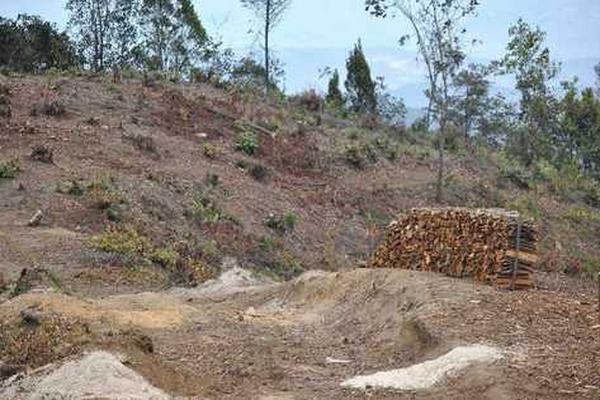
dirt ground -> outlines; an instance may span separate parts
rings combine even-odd
[[[458,345],[484,343],[506,351],[506,359],[493,364],[472,367],[431,390],[418,392],[368,391],[367,396],[380,399],[440,399],[445,398],[484,399],[595,399],[599,395],[597,313],[591,298],[574,298],[541,291],[522,293],[501,292],[493,288],[428,274],[405,271],[361,269],[339,273],[310,272],[291,282],[280,284],[257,283],[256,287],[235,288],[224,293],[207,290],[212,284],[195,289],[110,297],[96,300],[82,300],[55,294],[33,292],[1,304],[0,313],[6,320],[33,308],[43,315],[56,315],[88,325],[96,338],[82,347],[125,351],[131,360],[127,363],[157,387],[172,395],[216,399],[341,399],[364,398],[365,392],[341,388],[341,382],[353,376],[403,367],[440,356]],[[150,338],[153,346],[152,352],[134,351],[97,339],[108,332],[136,331]],[[328,364],[327,357],[351,361],[346,364]]]

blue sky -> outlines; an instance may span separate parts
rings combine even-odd
[[[285,65],[287,75],[285,83],[287,89],[293,91],[323,85],[318,80],[319,69],[326,65],[343,69],[344,61],[349,48],[360,37],[375,74],[384,76],[393,92],[405,97],[410,106],[424,103],[421,92],[423,83],[421,66],[416,62],[414,49],[410,45],[400,49],[396,40],[409,28],[402,19],[378,20],[365,13],[362,0],[293,0],[292,6],[273,36],[273,46]],[[506,43],[508,26],[521,16],[532,24],[541,26],[548,33],[547,42],[555,58],[563,61],[563,77],[579,76],[583,84],[591,84],[593,80],[592,66],[600,60],[600,0],[482,0],[477,17],[468,24],[469,34],[484,43],[469,49],[472,60],[485,61],[501,56]],[[251,14],[242,8],[238,0],[196,0],[195,5],[210,33],[220,37],[226,45],[242,53],[258,48],[254,35],[249,33]],[[0,0],[0,16],[14,16],[19,13],[37,14],[64,27],[67,16],[63,8],[64,0]]]

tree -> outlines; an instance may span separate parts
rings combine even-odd
[[[495,65],[501,74],[513,74],[516,81],[516,88],[520,94],[521,120],[526,129],[520,131],[522,137],[517,138],[519,143],[517,156],[528,166],[541,156],[547,156],[551,145],[552,133],[555,129],[556,117],[559,113],[557,107],[558,103],[553,95],[549,82],[556,77],[560,69],[560,65],[551,60],[549,48],[544,47],[545,33],[539,28],[532,28],[524,20],[520,19],[509,30],[510,39],[507,48],[507,52],[503,59]]]
[[[80,64],[77,56],[75,46],[65,32],[59,32],[54,25],[35,16],[19,15],[15,20],[0,18],[0,66],[8,69],[26,72],[36,72],[37,70],[50,68],[65,69]]]
[[[145,60],[150,68],[162,71],[171,71],[177,73],[183,72],[185,68],[190,67],[202,56],[202,49],[209,41],[208,36],[200,21],[190,0],[142,0],[140,12],[144,29],[145,47],[149,53]]]
[[[600,178],[600,100],[594,94],[592,88],[585,88],[580,95],[574,85],[568,85],[561,107],[563,111],[560,124],[562,157],[563,160],[569,158],[577,164],[584,173],[591,175],[598,179]]]
[[[439,134],[437,142],[438,150],[438,172],[436,194],[437,200],[441,202],[443,197],[444,153],[451,96],[450,89],[453,78],[465,57],[461,47],[461,38],[465,32],[462,24],[465,18],[473,14],[479,2],[478,0],[365,0],[366,9],[376,16],[383,17],[401,15],[409,22],[415,37],[420,57],[425,64],[429,86],[426,92],[429,100],[427,127],[430,127],[431,117],[435,118],[439,128]],[[403,35],[399,41],[402,46],[411,35]]]
[[[373,114],[376,112],[377,105],[376,92],[376,85],[371,76],[371,71],[363,51],[360,38],[350,53],[346,62],[347,74],[345,85],[348,100],[352,111]]]
[[[326,100],[328,104],[332,105],[334,107],[340,107],[344,101],[342,93],[340,89],[340,80],[339,73],[337,69],[335,69],[332,74],[330,79],[328,83],[328,91],[326,96]]]
[[[95,71],[101,71],[105,69],[111,46],[111,42],[110,27],[114,4],[112,0],[67,0],[66,9],[70,13],[69,22],[69,27],[76,30],[76,34],[81,52],[91,67]]]
[[[380,118],[386,123],[392,126],[400,127],[404,125],[407,110],[403,100],[392,95],[388,90],[383,77],[377,77],[376,81],[377,113]]]
[[[140,4],[139,0],[115,0],[114,10],[112,13],[110,31],[113,42],[112,57],[112,62],[121,67],[133,63],[135,56],[136,49],[139,44],[139,38],[140,32],[137,22],[140,11]]]
[[[599,98],[600,96],[600,61],[594,68],[594,69],[596,76],[596,93]]]
[[[489,91],[490,83],[487,77],[487,73],[486,68],[474,64],[470,64],[468,68],[461,70],[454,78],[452,84],[456,92],[453,98],[453,105],[458,125],[462,127],[464,135],[467,139],[474,130],[480,131],[480,127],[481,121],[489,105]]]
[[[273,30],[280,22],[285,12],[289,7],[291,3],[291,0],[241,0],[242,5],[254,12],[258,20],[263,23],[264,49],[264,84],[266,97],[268,96],[270,87],[271,77],[271,67],[272,69],[270,53],[270,35]]]

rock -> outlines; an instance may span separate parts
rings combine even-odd
[[[33,216],[30,220],[27,225],[30,227],[35,227],[39,226],[41,222],[43,217],[43,213],[42,210],[38,210]]]

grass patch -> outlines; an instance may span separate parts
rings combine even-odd
[[[537,221],[543,219],[544,215],[543,211],[537,201],[531,197],[526,195],[521,195],[513,200],[513,201],[507,204],[507,208],[511,210],[518,211],[523,217],[527,218],[531,218]]]
[[[0,179],[12,179],[16,178],[16,177],[21,170],[17,160],[11,160],[6,162],[0,163]]]

